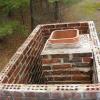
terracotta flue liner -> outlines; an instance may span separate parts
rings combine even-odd
[[[74,44],[79,42],[79,30],[75,29],[69,29],[65,30],[56,30],[52,32],[50,37],[48,41],[53,44]]]

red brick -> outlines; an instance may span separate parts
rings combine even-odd
[[[14,81],[14,77],[16,76],[11,76],[8,81],[9,85],[10,84]]]
[[[19,78],[18,74],[16,78],[15,77],[14,83],[17,83],[19,79]]]
[[[70,92],[71,93],[66,92],[63,94],[65,99],[68,100],[72,99],[72,93]]]
[[[66,75],[71,73],[71,71],[69,70],[67,71],[62,69],[60,70],[52,71],[52,73],[51,71],[52,75]]]
[[[91,62],[92,60],[92,58],[88,57],[83,57],[83,62]]]
[[[50,72],[48,71],[43,71],[43,75],[50,75]]]
[[[81,26],[89,26],[87,22],[85,23],[80,23]]]
[[[85,76],[81,75],[74,75],[73,77],[72,75],[72,80],[77,81],[89,81],[90,80],[90,76],[85,75],[87,76],[83,75]]]
[[[55,81],[64,81],[71,80],[71,77],[67,76],[69,77],[65,76],[60,76],[62,77],[54,77]]]
[[[92,74],[92,70],[87,72],[78,70],[73,70],[72,68],[71,73],[72,74],[74,74],[79,75],[77,74],[82,75],[91,75]]]
[[[12,67],[8,72],[7,76],[9,77],[11,74],[12,76],[12,74],[16,68],[16,65]]]
[[[60,59],[58,58],[54,58],[50,60],[48,59],[43,59],[42,62],[43,64],[47,64],[56,63],[60,63]]]
[[[20,67],[17,67],[14,72],[13,75],[14,76],[16,76],[20,70]]]
[[[9,80],[7,79],[9,78],[5,77],[2,82],[5,83]]]
[[[51,67],[49,66],[42,66],[42,70],[51,70]]]
[[[65,69],[73,67],[70,65],[72,64],[62,64],[60,65],[53,65],[53,67],[51,68],[56,69]]]
[[[69,60],[69,55],[67,54],[54,54],[50,56],[53,58],[68,58]]]

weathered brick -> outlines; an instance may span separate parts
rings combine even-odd
[[[64,92],[64,94],[63,94],[65,99],[68,100],[72,99],[72,93],[70,92],[71,93]]]
[[[72,63],[72,66],[75,67],[90,67],[90,64],[86,63],[85,63],[75,62],[77,63]]]
[[[73,77],[72,75],[72,80],[77,81],[86,81],[90,80],[90,76],[85,75],[87,76],[83,75],[85,76],[81,75],[74,75]]]
[[[33,92],[32,91],[34,91],[33,87],[35,86],[33,85],[29,85],[31,86],[25,85],[25,84],[30,83],[34,84],[39,83],[40,78],[41,75],[40,74],[41,69],[42,69],[39,57],[42,49],[43,49],[43,46],[45,40],[43,40],[43,45],[41,40],[42,39],[43,39],[40,29],[36,28],[35,31],[33,31],[31,35],[32,37],[27,39],[23,46],[22,44],[21,50],[20,48],[17,53],[21,53],[20,57],[18,58],[18,56],[16,55],[12,58],[11,67],[9,64],[8,68],[9,67],[7,71],[3,72],[4,74],[5,72],[4,76],[0,77],[0,80],[2,77],[3,81],[1,83],[6,81],[6,77],[7,77],[9,81],[8,83],[12,83],[13,81],[17,82],[18,78],[18,77],[13,74],[18,74],[16,73],[20,71],[15,69],[18,67],[21,69],[19,76],[22,76],[22,78],[20,78],[19,83],[22,84],[24,83],[24,85],[21,85],[21,88],[19,89],[20,88],[16,89],[17,85],[11,84],[1,84],[0,87],[1,90],[5,89],[8,91],[14,91],[14,95],[13,93],[8,93],[0,94],[0,100],[4,99],[11,100],[11,99],[18,100],[23,100],[21,99],[30,100],[42,100],[40,99],[46,100],[53,99],[62,100],[66,99],[67,100],[69,99],[74,100],[76,99],[77,100],[79,99],[86,100],[100,99],[99,92],[100,89],[98,89],[96,84],[91,85],[90,90],[92,91],[85,90],[86,86],[87,85],[76,85],[79,86],[78,90],[74,90],[74,89],[69,87],[66,91],[62,88],[61,87],[60,91],[55,89],[55,88],[57,85],[47,85],[49,82],[58,84],[56,83],[63,84],[74,84],[80,83],[81,84],[88,83],[90,87],[91,81],[91,77],[89,80],[89,77],[83,77],[81,74],[88,75],[88,72],[90,75],[90,72],[76,71],[72,72],[72,70],[71,69],[71,74],[77,74],[75,73],[79,74],[77,77],[74,75],[70,79],[68,76],[66,77],[62,75],[61,74],[59,79],[59,77],[52,76],[54,77],[48,77],[49,80],[48,83],[46,79],[46,82],[45,82],[48,87],[48,90],[41,92],[40,93],[36,91],[37,94],[34,96]],[[82,33],[87,33],[88,31],[88,23],[79,23],[81,24],[81,28],[78,24],[74,25],[78,27],[76,28],[80,28],[80,31]],[[50,26],[44,28],[48,28],[48,30],[52,30],[59,29],[54,26],[56,25]],[[88,56],[88,54],[84,54],[80,55],[79,53],[78,57],[91,57],[91,55]],[[64,65],[62,68],[67,71],[69,67]],[[61,29],[68,25],[66,23],[65,26],[61,25],[61,27],[58,23],[60,29]],[[66,54],[65,57],[61,55],[60,54],[59,58],[67,58]],[[52,81],[53,78],[57,78],[57,81]],[[94,43],[97,43],[96,45],[96,47],[98,43],[96,40]],[[84,92],[85,93],[80,93],[80,90]],[[94,35],[92,36],[90,37],[94,39]],[[47,38],[49,37],[49,33],[48,32]],[[59,67],[57,67],[52,70],[55,70]],[[87,65],[84,65],[84,67],[88,67]],[[77,66],[73,66],[74,69]],[[74,28],[73,25],[70,27]],[[33,37],[36,35],[37,35],[35,38]],[[55,65],[55,63],[53,67],[52,65],[52,69]],[[88,66],[92,68],[92,64],[91,66]],[[13,85],[15,87],[12,89]],[[23,90],[27,92],[26,93],[24,92],[23,91]],[[31,90],[32,94],[30,94],[30,92]],[[49,91],[50,91],[50,93],[46,92]],[[81,65],[79,63],[79,62],[77,64]],[[21,63],[21,66],[17,66],[20,65]],[[85,61],[87,61],[86,58]],[[17,61],[17,65],[16,62],[16,60]],[[62,64],[64,63],[62,62],[61,62]],[[60,65],[59,68],[61,68]],[[74,81],[75,79],[77,81]],[[73,88],[74,85],[72,85]],[[96,93],[97,91],[98,93],[98,94]],[[31,59],[29,58],[32,57]],[[35,88],[38,89],[40,88]],[[81,96],[82,98],[79,97]],[[34,41],[34,45],[33,43]],[[41,44],[42,46],[40,46]],[[32,48],[32,52],[31,50]],[[74,80],[72,80],[73,78]],[[61,86],[63,86],[62,84]],[[32,99],[31,97],[32,95]],[[18,59],[18,62],[17,60]],[[9,69],[10,68],[12,69]]]
[[[43,71],[43,75],[51,75],[50,71],[45,71],[47,70]]]
[[[51,58],[53,59],[48,60],[50,59],[43,59],[42,62],[43,64],[47,64],[56,63],[60,63],[61,60],[58,58]]]
[[[43,60],[44,59],[47,59],[48,57],[48,55],[42,55]]]
[[[88,62],[89,64],[92,60],[92,58],[88,57],[83,57],[83,62]]]
[[[73,57],[92,57],[92,53],[75,53],[77,54],[73,54]]]
[[[2,82],[3,83],[7,83],[8,79],[9,78],[5,77]]]
[[[10,84],[14,81],[14,76],[11,76],[8,81],[9,85]]]
[[[71,77],[67,76],[60,75],[62,76],[58,77],[54,77],[55,81],[66,81],[64,80],[68,81],[66,80],[71,80]]]
[[[52,75],[63,75],[70,74],[71,73],[70,69],[66,71],[66,70],[61,69],[61,70],[52,71],[52,73],[51,71]]]
[[[53,58],[69,58],[69,55],[67,54],[54,54],[50,56]]]
[[[89,26],[88,23],[80,23],[81,26]]]
[[[42,66],[42,70],[51,70],[51,67],[49,66]]]
[[[68,24],[69,29],[70,28],[73,28],[77,26],[79,27],[80,25],[80,23],[70,23],[72,24]]]
[[[81,100],[82,98],[81,97],[81,93],[72,93],[72,100]]]
[[[47,77],[47,81],[53,81],[53,77]]]
[[[75,74],[79,75],[77,74],[82,75],[82,74],[85,75],[91,75],[92,73],[92,71],[85,72],[83,69],[83,71],[77,70],[71,70],[71,74]]]
[[[71,60],[67,58],[62,59],[64,60],[64,63],[67,63],[76,62],[74,63],[78,62],[82,62],[82,58],[80,57],[73,57]]]
[[[59,65],[53,65],[52,67],[53,71],[55,69],[64,69],[71,68],[73,66],[70,64],[61,64]]]
[[[96,99],[96,93],[94,92],[87,93],[89,92],[85,93],[84,94],[84,99],[91,100]]]

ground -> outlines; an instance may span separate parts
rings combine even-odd
[[[9,60],[16,51],[19,46],[23,43],[26,38],[26,37],[22,35],[16,34],[17,35],[13,35],[6,38],[5,41],[4,40],[1,44],[0,42],[0,72],[2,70],[4,66],[8,63]]]

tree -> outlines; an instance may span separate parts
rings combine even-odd
[[[33,11],[33,6],[34,0],[30,0],[30,11],[31,23],[31,31],[32,31],[35,24],[34,22]]]
[[[48,0],[49,2],[54,4],[54,19],[57,21],[59,18],[59,1],[61,0]]]
[[[63,1],[67,6],[71,6],[71,5],[80,1],[83,1],[81,0],[48,0],[49,2],[54,4],[54,19],[57,21],[59,18],[59,7],[61,2]]]
[[[0,38],[5,37],[7,35],[9,35],[15,32],[16,29],[16,34],[18,32],[23,33],[20,31],[25,30],[25,27],[24,22],[23,25],[20,24],[18,20],[14,20],[11,18],[13,15],[14,10],[16,13],[16,10],[18,10],[22,13],[20,13],[22,19],[22,23],[23,21],[23,16],[22,12],[23,8],[27,7],[29,3],[29,0],[0,0],[0,16],[1,14],[0,19],[1,19],[0,22]]]

